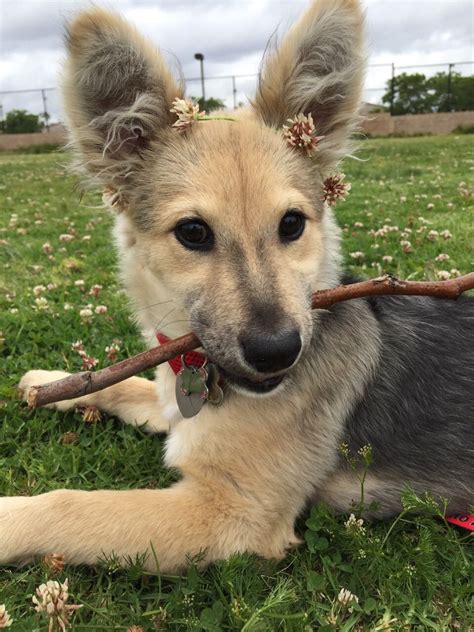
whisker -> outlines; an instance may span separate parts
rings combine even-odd
[[[174,299],[170,299],[168,300],[149,305],[138,309],[136,309],[132,310],[136,313],[143,311],[147,309],[151,309],[158,306],[169,303],[174,302]]]

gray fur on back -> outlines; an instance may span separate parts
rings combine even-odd
[[[399,491],[405,485],[450,499],[450,509],[466,510],[468,505],[474,502],[474,297],[461,297],[456,301],[419,297],[378,297],[365,300],[366,308],[377,318],[382,344],[378,368],[369,382],[364,396],[355,406],[346,423],[343,439],[353,453],[366,444],[372,445],[373,463],[369,470],[371,476],[387,484],[379,490],[382,503],[399,505]],[[340,470],[347,469],[341,456]]]

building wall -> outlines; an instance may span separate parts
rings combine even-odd
[[[396,116],[391,117],[387,112],[368,114],[362,125],[362,132],[374,137],[378,136],[428,134],[449,134],[460,125],[474,125],[474,111],[464,112],[436,113]],[[44,144],[54,144],[63,145],[67,142],[66,131],[62,126],[56,125],[48,132],[29,134],[0,134],[0,150],[10,150]]]
[[[0,134],[0,150],[11,150],[34,146],[35,145],[52,144],[63,145],[66,143],[66,133],[64,128],[51,130],[50,132],[38,133],[16,134]]]
[[[396,116],[390,116],[390,114],[385,112],[381,113],[368,114],[366,119],[362,125],[362,131],[371,136],[406,135],[423,134],[448,134],[461,125],[474,125],[474,111],[468,111],[464,112],[434,113]]]

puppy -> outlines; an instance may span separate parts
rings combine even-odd
[[[189,557],[199,555],[202,565],[244,551],[278,559],[296,540],[293,523],[308,504],[322,498],[343,512],[360,499],[360,482],[341,454],[341,443],[353,453],[371,445],[373,461],[365,482],[366,514],[382,518],[398,511],[404,485],[448,499],[450,510],[465,510],[473,498],[473,347],[474,299],[462,298],[455,302],[422,298],[360,299],[338,304],[326,311],[309,309],[311,293],[342,283],[340,235],[330,207],[324,202],[323,183],[350,149],[350,138],[357,124],[364,70],[363,18],[358,0],[320,0],[313,2],[278,47],[267,53],[255,98],[248,109],[201,119],[182,104],[183,87],[174,80],[158,52],[119,16],[96,8],[80,13],[69,26],[63,90],[71,140],[77,154],[77,166],[93,186],[103,187],[117,212],[115,234],[122,279],[132,301],[146,344],[157,345],[156,335],[174,337],[193,329],[203,343],[203,358],[216,374],[210,386],[208,368],[188,367],[177,377],[169,365],[159,366],[155,383],[136,377],[78,400],[60,402],[54,407],[64,411],[80,403],[94,405],[130,424],[146,424],[151,432],[168,432],[165,463],[180,470],[183,478],[169,489],[124,491],[56,491],[29,498],[0,499],[0,562],[9,563],[60,550],[69,562],[93,564],[104,554],[126,557],[146,554],[148,566],[168,573],[181,570]],[[62,377],[62,372],[29,371],[22,380],[22,389]],[[300,114],[307,133],[293,138],[288,130]],[[224,396],[220,406],[204,401],[210,387]],[[197,414],[188,418],[184,409],[192,394]]]

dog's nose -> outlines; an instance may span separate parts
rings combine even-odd
[[[288,332],[276,334],[255,334],[251,333],[240,338],[240,342],[246,362],[259,372],[266,373],[279,371],[290,367],[296,359],[301,349],[301,338],[298,330],[293,330]]]

